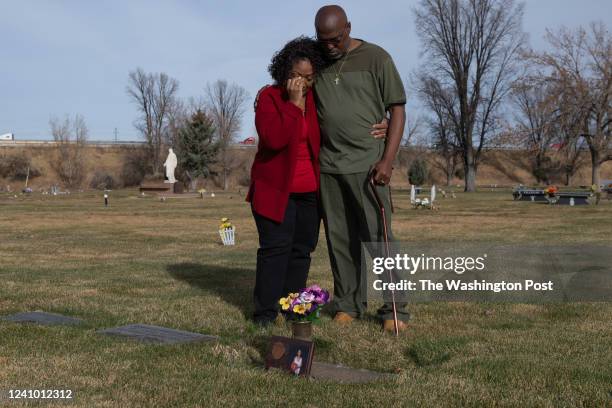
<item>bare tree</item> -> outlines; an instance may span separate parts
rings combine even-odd
[[[581,135],[580,124],[571,113],[559,115],[554,125],[560,141],[558,150],[562,157],[563,170],[565,177],[565,185],[570,185],[574,174],[585,164],[582,153],[588,147],[585,138]]]
[[[555,141],[559,142],[558,128],[555,124],[558,114],[555,100],[549,86],[541,81],[535,76],[525,76],[513,86],[512,97],[513,102],[517,109],[515,131],[519,138],[521,145],[525,147],[529,155],[530,170],[538,183],[542,182],[550,184],[552,174],[557,170],[557,166],[550,154],[550,149]]]
[[[240,130],[241,122],[244,112],[244,105],[248,97],[247,91],[239,85],[233,84],[229,85],[226,80],[217,80],[215,83],[206,85],[206,93],[208,108],[208,113],[213,117],[219,143],[219,163],[222,169],[223,175],[223,186],[224,190],[228,190],[228,176],[233,169],[241,164],[242,160],[232,155],[229,149],[231,144]]]
[[[406,147],[410,145],[411,141],[413,141],[417,138],[419,138],[422,133],[423,119],[419,117],[408,114],[406,116],[406,122],[404,132],[401,143],[402,146]]]
[[[52,135],[56,144],[60,144],[69,143],[71,139],[71,123],[70,119],[67,114],[62,122],[56,117],[52,117],[49,122],[50,127]]]
[[[552,47],[551,52],[533,53],[534,61],[549,69],[549,75],[545,78],[555,86],[561,103],[560,108],[562,114],[577,120],[580,125],[579,135],[583,137],[590,149],[592,170],[592,183],[599,188],[601,164],[612,159],[610,128],[612,105],[612,36],[603,23],[591,23],[589,32],[581,27],[576,30],[562,28],[556,32],[547,31],[546,39]]]
[[[441,165],[438,161],[435,161],[436,166],[445,174],[447,187],[452,184],[452,179],[455,173],[459,156],[459,150],[456,138],[456,132],[453,126],[453,122],[447,107],[453,105],[452,99],[453,97],[451,90],[443,88],[439,81],[425,72],[422,72],[415,77],[416,88],[417,93],[431,115],[427,120],[427,124],[430,131],[433,135],[433,144],[434,148],[440,155],[443,161]]]
[[[85,179],[85,163],[84,150],[86,146],[88,135],[88,129],[83,116],[76,114],[72,122],[67,114],[62,122],[56,117],[50,119],[49,123],[51,128],[51,132],[56,143],[56,153],[52,166],[65,186],[71,188],[79,188]]]
[[[517,64],[517,55],[526,38],[521,28],[523,4],[516,5],[513,0],[422,0],[414,12],[417,33],[421,40],[424,54],[427,58],[424,67],[433,78],[437,79],[443,88],[451,90],[451,95],[443,100],[454,130],[462,155],[465,174],[465,191],[475,191],[477,167],[481,151],[487,140],[499,127],[498,109],[509,91]]]
[[[164,134],[164,140],[167,145],[176,147],[180,142],[180,132],[187,124],[192,113],[183,100],[177,98],[169,107],[168,112],[167,125]]]
[[[565,178],[564,184],[568,186],[572,183],[572,178],[579,169],[583,167],[584,163],[582,159],[582,154],[587,145],[585,140],[582,136],[576,137],[575,136],[569,137],[564,135],[559,148],[563,160],[562,165]]]
[[[170,134],[168,130],[168,123],[170,119],[170,114],[177,102],[176,95],[178,91],[178,81],[163,73],[147,73],[140,68],[129,73],[129,80],[127,88],[127,93],[138,108],[140,115],[134,126],[140,131],[148,146],[151,163],[151,169],[155,174],[161,171],[163,149],[170,141]]]

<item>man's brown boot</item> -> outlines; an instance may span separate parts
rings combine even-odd
[[[394,333],[395,329],[394,322],[394,320],[390,319],[392,320],[384,320],[383,323],[383,330],[386,332]],[[398,331],[400,332],[405,331],[408,327],[406,323],[400,320],[398,320]]]
[[[333,320],[337,323],[340,324],[344,324],[342,325],[353,323],[351,322],[355,319],[347,313],[343,312],[337,312]]]

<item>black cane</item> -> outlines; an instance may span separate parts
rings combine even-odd
[[[382,220],[383,228],[383,236],[385,247],[386,257],[390,259],[390,253],[388,235],[388,231],[386,219],[384,206],[376,189],[376,185],[374,179],[374,174],[370,175],[369,183],[372,191],[379,208]],[[394,290],[391,290],[392,306],[393,315],[394,323],[394,332],[397,337],[399,333],[397,314],[396,303],[395,301]],[[389,277],[389,283],[393,284],[393,279],[391,270],[388,271]]]

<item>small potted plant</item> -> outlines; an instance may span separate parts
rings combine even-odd
[[[219,233],[221,238],[224,245],[235,245],[235,228],[227,217],[221,218],[221,223],[219,227]]]
[[[280,299],[281,310],[292,323],[292,337],[299,339],[310,340],[312,335],[312,322],[317,321],[320,317],[320,312],[322,307],[329,302],[329,292],[317,285],[313,285],[304,289],[298,293],[291,293],[286,297]]]
[[[556,197],[556,193],[558,192],[558,188],[556,186],[552,185],[544,189],[544,193],[546,194],[546,198],[549,202],[550,204],[554,204],[558,201],[558,197]]]

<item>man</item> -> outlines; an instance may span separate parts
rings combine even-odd
[[[391,57],[384,49],[363,40],[350,38],[351,26],[342,7],[333,5],[323,7],[317,12],[315,20],[317,39],[333,63],[318,75],[315,82],[315,90],[321,133],[320,171],[321,199],[331,267],[334,279],[334,297],[335,321],[343,325],[363,316],[367,305],[366,277],[362,272],[361,242],[382,242],[380,212],[368,183],[369,177],[373,175],[379,195],[383,201],[389,227],[391,210],[388,185],[392,174],[392,164],[397,153],[404,129],[406,99],[403,84]],[[386,140],[372,138],[369,133],[372,123],[379,123],[387,111],[391,114]],[[386,303],[377,311],[386,331],[394,331],[392,304]],[[397,313],[399,330],[404,330],[409,316],[400,303]]]

